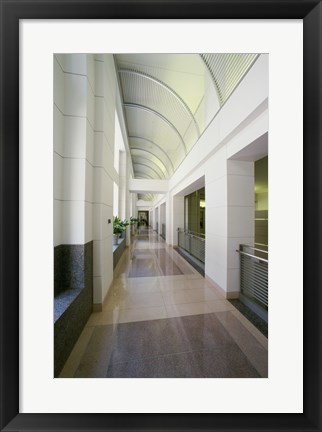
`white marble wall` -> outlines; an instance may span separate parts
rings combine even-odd
[[[130,223],[130,218],[132,215],[132,194],[130,193],[128,185],[129,185],[131,168],[131,163],[130,156],[129,152],[126,152],[125,155],[126,161],[125,182],[125,217]],[[131,242],[131,237],[130,233],[131,227],[130,225],[127,229],[126,246],[129,246]]]
[[[65,244],[84,244],[92,239],[92,225],[91,220],[92,204],[93,125],[93,112],[87,95],[91,91],[93,73],[86,55],[81,54],[63,55],[55,54],[54,59],[54,200],[54,245]]]
[[[172,244],[173,245],[177,245],[178,243],[178,236],[177,229],[179,228],[183,229],[184,227],[184,196],[176,195],[178,196],[173,196],[172,201],[173,199],[172,204],[171,225],[170,236],[168,243]]]
[[[154,225],[153,227],[155,231],[157,228],[157,224],[159,220],[159,212],[158,208],[155,208],[154,211]]]
[[[205,267],[205,274],[219,285],[222,289],[226,291],[227,283],[227,231],[228,233],[227,218],[228,210],[227,205],[228,201],[227,196],[227,172],[226,149],[224,146],[211,158],[208,161],[205,168],[205,192],[206,214],[206,245],[205,254],[206,258]]]
[[[162,224],[166,224],[166,218],[167,206],[167,202],[164,202],[164,203],[160,205],[160,218],[159,229],[159,233],[162,234]]]
[[[239,255],[236,251],[241,243],[253,244],[254,240],[254,162],[226,160],[226,147],[224,147],[209,161],[206,174],[206,274],[226,292],[227,297],[235,297],[239,291],[240,284],[239,261]]]
[[[126,152],[124,151],[120,151],[119,154],[119,201],[118,208],[119,210],[118,215],[121,219],[125,219],[126,217],[126,209],[127,205],[126,198],[126,192],[128,188],[127,177],[127,163]]]
[[[115,95],[116,91],[116,77],[112,55],[78,54],[56,54],[54,58],[54,219],[54,244],[83,244],[93,240],[94,264],[94,310],[100,308],[113,279],[112,226],[113,212],[113,182],[118,179],[114,166]]]
[[[255,217],[254,196],[254,163],[245,161],[227,160],[227,217],[227,285],[226,289],[228,293],[234,293],[239,292],[240,282],[240,274],[239,255],[236,251],[240,244],[254,245]]]

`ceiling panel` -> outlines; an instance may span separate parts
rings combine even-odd
[[[150,165],[146,162],[134,162],[133,160],[133,168],[135,175],[140,174],[138,173],[144,174],[149,176],[153,179],[164,179],[164,177],[160,174],[159,174],[158,170],[153,167],[151,163]]]
[[[126,124],[135,177],[140,178],[170,178],[196,143],[200,136],[221,107],[229,97],[256,60],[258,54],[213,54],[118,54],[114,56],[120,83]]]
[[[135,147],[137,148],[135,148],[131,149],[131,155],[133,160],[137,157],[141,157],[150,161],[159,168],[163,174],[164,177],[168,178],[171,174],[170,175],[171,171],[170,169],[169,171],[165,163],[154,154],[152,152],[144,150],[144,149]]]
[[[201,57],[205,63],[215,83],[221,105],[223,105],[232,93],[241,80],[258,57],[258,54],[231,54],[201,54]]]
[[[153,194],[140,194],[139,192],[138,197],[139,200],[150,201],[154,201],[155,197],[155,195]]]
[[[160,177],[164,179],[168,177],[165,174],[166,171],[161,169],[158,163],[153,161],[150,157],[146,157],[141,155],[133,155],[133,153],[131,150],[132,159],[134,168],[137,164],[141,164],[148,165],[152,168],[153,168],[155,172],[157,172]]]
[[[195,124],[195,140],[200,135],[199,128],[190,109],[183,99],[176,93],[176,91],[157,79],[148,75],[136,71],[124,69],[119,70],[123,94],[123,102],[126,104],[134,104],[149,108],[154,111],[159,113],[163,117],[173,124],[182,137],[191,121]]]
[[[119,68],[132,69],[145,73],[154,77],[163,82],[171,88],[175,90],[188,106],[192,112],[195,112],[203,96],[204,90],[204,77],[207,72],[199,55],[183,54],[122,54],[116,56]]]
[[[153,155],[158,159],[166,166],[169,177],[175,172],[175,168],[171,159],[166,151],[160,146],[156,143],[146,138],[142,137],[130,136],[129,139],[131,151],[132,152],[136,150],[140,150]]]
[[[125,106],[125,111],[127,118],[128,132],[130,136],[139,136],[151,141],[159,146],[172,158],[175,154],[178,148],[180,148],[185,156],[186,152],[186,148],[185,143],[180,135],[172,125],[156,113],[150,111],[142,108]],[[174,166],[178,162],[173,160]]]

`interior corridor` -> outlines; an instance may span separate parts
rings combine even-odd
[[[113,282],[102,311],[92,313],[84,329],[60,374],[61,378],[238,378],[255,378],[268,376],[268,347],[267,338],[244,317],[222,294],[215,286],[204,278],[171,247],[166,244],[151,228],[141,226],[137,235],[133,237],[131,247],[126,249],[114,272]]]

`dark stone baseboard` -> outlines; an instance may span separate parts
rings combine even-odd
[[[82,245],[61,245],[55,248],[55,296],[54,300],[55,308],[54,333],[54,376],[58,377],[64,365],[83,329],[92,311],[93,303],[93,243],[92,241]],[[58,281],[62,281],[62,286],[58,288],[56,285]]]

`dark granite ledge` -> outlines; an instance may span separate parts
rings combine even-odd
[[[79,295],[82,291],[83,288],[73,288],[75,289],[70,289],[63,292],[62,292],[54,297],[54,324],[68,308]]]
[[[126,248],[126,235],[125,235],[118,239],[118,244],[116,245],[113,244],[113,271],[116,267],[116,266],[118,263]]]
[[[246,305],[243,303],[238,299],[229,299],[228,301],[237,309],[266,337],[268,337],[268,323],[266,322],[254,312]]]
[[[193,267],[203,276],[205,276],[205,264],[200,261],[182,248],[178,247],[179,246],[174,246],[173,249],[187,261]]]
[[[118,239],[118,243],[117,245],[113,244],[113,254],[122,244],[124,240],[125,242],[125,238],[120,238]]]
[[[64,365],[83,329],[92,311],[93,299],[93,240],[83,245],[62,245],[55,247],[55,263],[54,318],[54,376],[58,377]]]

